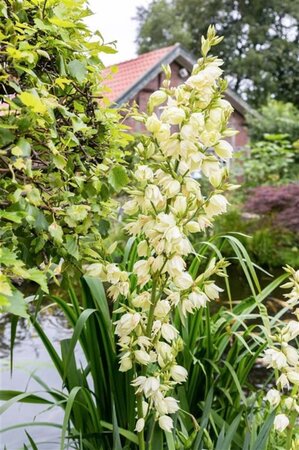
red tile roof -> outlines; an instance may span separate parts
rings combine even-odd
[[[143,54],[136,58],[117,64],[107,67],[102,73],[104,80],[104,85],[109,88],[109,92],[106,93],[106,97],[112,102],[116,101],[119,98],[133,86],[137,82],[144,77],[145,74],[155,66],[169,53],[175,48],[175,44],[174,46],[166,47]],[[113,68],[118,67],[117,73],[113,73]]]

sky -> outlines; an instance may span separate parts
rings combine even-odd
[[[136,16],[136,10],[137,6],[147,6],[150,2],[150,0],[89,0],[88,2],[90,9],[96,14],[86,19],[88,26],[93,30],[99,30],[103,36],[106,43],[113,41],[117,41],[117,47],[118,53],[111,55],[102,54],[101,58],[106,65],[112,64],[136,57],[137,50],[135,42],[137,30],[137,24],[133,17]]]

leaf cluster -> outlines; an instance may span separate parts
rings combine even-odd
[[[105,99],[105,89],[101,74],[103,66],[99,56],[101,52],[115,52],[114,47],[105,45],[99,32],[93,35],[84,22],[84,18],[90,14],[83,0],[36,0],[30,1],[0,0],[0,185],[1,225],[0,240],[2,248],[9,250],[19,262],[9,263],[1,256],[1,265],[7,276],[14,281],[18,278],[28,278],[25,272],[16,271],[15,267],[21,264],[24,270],[39,267],[43,272],[41,287],[45,290],[47,271],[56,269],[56,274],[60,273],[59,262],[64,261],[64,267],[80,267],[85,259],[97,259],[99,252],[103,251],[103,239],[108,233],[109,223],[105,218],[117,209],[110,195],[127,183],[127,177],[123,162],[123,149],[131,138],[122,124],[117,110],[108,108]]]

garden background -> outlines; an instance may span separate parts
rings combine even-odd
[[[297,449],[296,414],[290,414],[290,427],[273,427],[273,410],[286,414],[286,403],[263,399],[284,366],[274,365],[275,375],[266,370],[260,360],[273,335],[293,318],[280,287],[287,275],[295,277],[289,288],[298,289],[295,271],[284,272],[283,266],[299,267],[299,86],[299,6],[296,2],[256,1],[154,1],[137,9],[135,20],[138,52],[142,53],[179,42],[197,58],[206,51],[201,36],[206,35],[209,24],[215,24],[217,34],[225,38],[219,43],[211,27],[207,39],[209,49],[224,60],[225,77],[231,88],[246,100],[254,112],[246,116],[250,141],[246,148],[238,149],[229,165],[231,178],[217,184],[206,175],[199,180],[203,196],[219,195],[227,189],[228,208],[226,213],[213,216],[214,227],[192,231],[191,243],[197,251],[195,259],[185,258],[189,273],[200,285],[201,292],[208,292],[205,282],[217,288],[209,297],[212,302],[186,320],[174,312],[172,320],[185,342],[176,342],[177,361],[188,370],[188,382],[173,388],[182,413],[172,405],[177,433],[173,433],[167,421],[159,428],[156,423],[162,417],[149,412],[145,438],[137,427],[132,374],[118,372],[119,358],[113,324],[123,312],[123,297],[113,304],[106,296],[110,281],[101,271],[102,262],[119,265],[123,272],[131,273],[144,250],[137,250],[138,240],[129,239],[123,227],[127,220],[122,207],[137,186],[136,170],[142,161],[150,161],[153,154],[148,135],[132,135],[122,120],[129,114],[133,119],[146,122],[145,116],[122,105],[119,110],[108,103],[101,55],[115,54],[117,46],[89,30],[84,19],[90,14],[83,1],[1,0],[0,5],[0,109],[0,211],[1,363],[1,412],[3,445],[10,450],[21,448],[89,448],[116,449],[143,448],[141,439],[147,448],[238,449]],[[227,86],[219,82],[215,103]],[[295,389],[288,398],[296,399],[297,380],[292,377]],[[299,360],[293,355],[289,364],[297,369]],[[178,383],[185,381],[185,375],[175,374]],[[158,103],[150,105],[146,114],[150,115]],[[130,275],[131,290],[137,281]],[[237,190],[229,190],[232,184],[241,185]],[[171,96],[167,82],[163,88]],[[214,106],[200,107],[209,112]]]

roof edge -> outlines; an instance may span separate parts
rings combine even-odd
[[[113,102],[119,105],[125,103],[135,96],[144,87],[157,75],[161,72],[161,65],[169,64],[173,61],[179,56],[180,50],[180,46],[181,45],[177,44],[165,55],[150,69],[141,77],[123,94]]]
[[[161,72],[161,66],[163,65],[170,64],[176,60],[183,65],[187,66],[191,70],[197,59],[189,52],[182,47],[181,44],[175,44],[171,50],[164,56],[149,70],[126,91],[114,101],[114,104],[119,105],[127,102],[138,94],[139,91],[143,88],[156,76]],[[243,115],[247,113],[259,116],[259,113],[251,107],[246,101],[241,98],[239,94],[235,93],[230,87],[224,93],[236,111]]]

